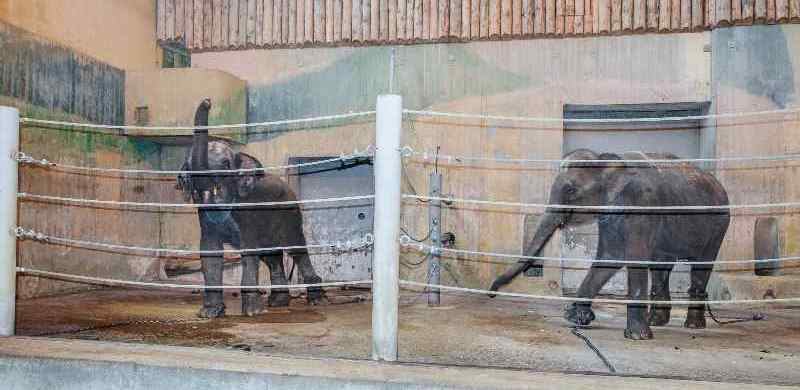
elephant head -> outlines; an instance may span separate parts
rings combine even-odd
[[[265,177],[264,171],[258,170],[260,171],[240,172],[237,179],[237,194],[239,198],[246,198],[252,193],[256,186],[257,182]],[[258,169],[263,168],[263,165],[254,157],[243,152],[236,153],[235,164],[236,169]]]
[[[622,170],[619,164],[584,162],[569,162],[581,160],[620,160],[619,156],[614,154],[606,153],[600,155],[588,149],[579,149],[564,156],[564,161],[551,187],[548,203],[552,205],[605,205],[607,195]],[[538,224],[534,235],[524,249],[524,256],[539,256],[541,252],[556,230],[567,225],[575,226],[590,223],[599,216],[595,212],[565,208],[546,208]],[[515,277],[533,265],[533,261],[526,261],[515,264],[492,283],[491,290],[495,291],[507,284]]]

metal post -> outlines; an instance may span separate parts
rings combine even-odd
[[[0,336],[14,336],[15,314],[16,260],[16,237],[14,232],[17,222],[18,163],[15,158],[19,144],[19,111],[15,108],[0,106],[0,206],[0,258]]]
[[[400,145],[402,118],[402,98],[398,95],[381,95],[377,97],[376,130],[376,146],[374,167],[375,183],[374,237],[372,329],[373,341],[372,356],[374,360],[397,361],[398,306],[399,288],[399,244],[401,193],[401,160]]]
[[[441,237],[441,200],[436,199],[431,199],[429,203],[429,221],[431,253],[429,259],[429,284],[440,285],[440,261],[442,240]],[[429,181],[430,195],[433,198],[437,198],[441,197],[442,176],[439,172],[431,172]],[[428,306],[438,306],[440,303],[440,292],[438,288],[430,288],[428,294]]]

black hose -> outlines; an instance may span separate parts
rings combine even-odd
[[[577,327],[572,327],[571,330],[572,334],[582,339],[585,343],[598,357],[601,360],[611,373],[616,373],[616,369],[614,367],[606,358],[601,352],[591,341],[589,337],[580,332]]]
[[[753,313],[751,317],[743,317],[735,318],[728,320],[718,320],[715,315],[711,308],[711,306],[707,304],[706,307],[711,319],[719,325],[724,325],[744,322],[765,320],[767,318],[765,314],[761,313]]]

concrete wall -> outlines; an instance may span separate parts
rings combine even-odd
[[[712,90],[716,112],[740,112],[797,107],[800,82],[796,76],[800,70],[800,28],[796,26],[757,26],[750,28],[727,28],[713,31],[711,41],[714,61]],[[717,122],[717,156],[794,154],[800,150],[800,139],[797,134],[800,123],[796,114],[756,118],[721,120]],[[769,203],[798,201],[800,185],[796,161],[785,163],[738,164],[720,170],[718,174],[728,189],[732,203]],[[780,225],[781,255],[786,256],[798,255],[798,209],[739,210],[726,237],[726,243],[720,256],[730,258],[752,258],[755,221],[759,217],[776,216]],[[721,273],[730,291],[722,296],[751,296],[761,299],[770,290],[778,297],[797,296],[800,291],[797,286],[800,262],[787,262],[779,277],[753,277],[751,273]]]
[[[248,119],[252,121],[284,119],[372,109],[377,94],[391,91],[404,95],[406,108],[507,115],[562,117],[564,104],[715,102],[711,112],[745,111],[787,105],[794,91],[792,74],[798,60],[792,50],[794,39],[800,40],[800,29],[796,25],[725,28],[714,32],[577,39],[444,44],[421,46],[220,52],[193,54],[194,67],[225,70],[247,81],[249,94]],[[558,158],[561,154],[563,126],[553,125],[426,119],[405,122],[405,143],[420,151],[433,151],[439,145],[443,154],[491,157],[530,158]],[[553,172],[541,166],[485,166],[477,169],[443,161],[444,192],[459,197],[528,202],[546,202]],[[459,249],[520,253],[524,242],[525,214],[519,210],[464,207],[444,211],[444,230],[455,232]],[[284,164],[290,155],[336,155],[374,142],[372,123],[358,123],[321,130],[304,130],[276,136],[251,136],[247,149],[268,164]],[[725,123],[711,123],[709,129],[717,156],[765,155],[788,151],[794,141],[789,135],[796,122],[778,124],[773,120],[731,131]],[[720,166],[718,173],[735,203],[795,200],[793,171],[779,166],[776,174],[764,175],[763,171]],[[446,261],[443,283],[485,288],[506,265],[477,258],[469,261]],[[720,258],[753,258],[753,217],[736,215]],[[547,267],[543,278],[518,278],[508,290],[560,294],[560,269]],[[730,272],[719,272],[732,287],[715,278],[715,295],[761,296],[767,287],[743,292],[741,286],[752,286],[752,271],[733,277]],[[404,205],[404,225],[421,237],[427,230],[427,206],[409,201]],[[420,193],[427,193],[427,175],[432,165],[407,160],[404,192],[411,190],[410,182]],[[793,218],[783,215],[783,255],[795,255]],[[404,276],[424,281],[424,269],[401,268]],[[726,33],[739,37],[735,49],[728,49]],[[415,262],[421,255],[408,251],[403,258]],[[558,245],[548,245],[547,254],[559,255]],[[390,65],[393,49],[395,58],[393,85]],[[527,223],[536,223],[535,214]]]
[[[246,99],[244,82],[222,72],[190,69],[159,69],[160,54],[155,37],[155,1],[98,1],[2,1],[0,5],[0,104],[18,107],[23,116],[67,121],[115,124],[134,124],[136,107],[148,106],[150,125],[191,125],[197,103],[204,97],[211,97],[216,105],[210,119],[213,124],[245,122]],[[130,131],[134,136],[120,136],[115,132],[94,133],[53,127],[22,126],[20,148],[30,155],[65,164],[119,168],[158,169],[162,164],[183,160],[183,149],[174,145],[181,137],[166,140],[161,134]],[[195,219],[193,212],[178,214],[173,219],[160,212],[124,210],[23,201],[20,205],[20,225],[56,236],[90,241],[113,242],[156,248],[162,244],[162,230],[173,231],[175,226],[195,226],[181,218]],[[90,199],[178,202],[183,201],[174,187],[175,178],[164,176],[129,178],[105,174],[87,174],[24,166],[21,170],[20,185],[22,192]],[[28,242],[21,243],[18,261],[20,266],[84,275],[135,280],[160,278],[163,262],[143,253],[118,253]],[[18,296],[22,298],[85,289],[86,285],[23,276],[18,279]]]
[[[125,123],[125,69],[156,69],[159,57],[154,35],[154,7],[152,1],[2,1],[0,7],[0,104],[17,107],[25,117],[92,123],[121,124]],[[21,149],[30,155],[60,163],[92,166],[156,168],[160,162],[160,146],[151,142],[110,134],[101,134],[56,126],[44,127],[24,125],[21,129]],[[21,201],[19,207],[19,224],[52,235],[86,240],[126,242],[155,247],[159,241],[158,214]],[[18,264],[25,267],[86,275],[138,279],[151,279],[158,276],[160,263],[147,257],[27,242],[20,243]],[[158,192],[159,185],[138,180],[125,181],[110,175],[92,175],[23,166],[20,175],[20,190],[31,193],[95,199],[142,199]],[[90,288],[85,285],[21,276],[18,280],[18,296],[22,298]]]
[[[125,97],[127,122],[132,125],[135,120],[135,111],[137,107],[148,107],[151,125],[175,126],[193,124],[195,109],[202,99],[208,97],[212,99],[213,104],[209,119],[210,125],[221,124],[243,123],[246,119],[246,82],[222,71],[190,68],[178,68],[176,69],[161,69],[149,71],[130,71],[126,73]]]
[[[156,43],[156,8],[154,0],[5,0],[0,3],[0,20],[29,31],[41,37],[71,48],[79,52],[125,70],[144,70],[158,67],[160,63],[160,52]]]
[[[91,57],[76,52],[68,47],[56,44],[0,20],[0,49],[4,54],[0,58],[0,95],[11,97],[48,110],[61,111],[83,117],[94,123],[121,124],[124,120],[125,101],[124,97],[125,77],[124,71]]]
[[[159,235],[158,214],[102,208],[29,201],[21,201],[19,205],[19,225],[52,235],[76,239],[106,242],[112,241],[147,246],[157,245]],[[57,127],[42,127],[23,125],[20,130],[22,150],[31,155],[59,163],[89,166],[155,168],[159,166],[160,148],[154,143],[114,135],[78,132]],[[151,279],[158,276],[159,263],[145,256],[121,254],[98,250],[88,250],[72,247],[23,241],[19,246],[18,264],[23,267],[93,276],[134,279]],[[23,166],[20,175],[20,192],[92,199],[121,200],[141,200],[151,198],[151,194],[157,194],[158,184],[141,180],[123,180],[113,175],[97,175]],[[89,286],[33,277],[19,276],[17,294],[21,298],[85,289]],[[0,104],[19,107],[23,116],[85,123],[87,118],[42,108],[0,96]]]

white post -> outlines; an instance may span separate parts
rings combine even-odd
[[[17,222],[18,164],[15,157],[19,144],[19,111],[14,108],[0,106],[0,336],[13,336],[15,323],[16,254],[16,237],[14,232]]]
[[[372,356],[374,360],[397,361],[398,308],[399,286],[399,246],[401,191],[401,160],[400,143],[402,120],[402,98],[398,95],[381,95],[377,97],[376,128],[376,146],[374,168],[375,199],[374,220],[373,293],[372,329],[373,339]]]

